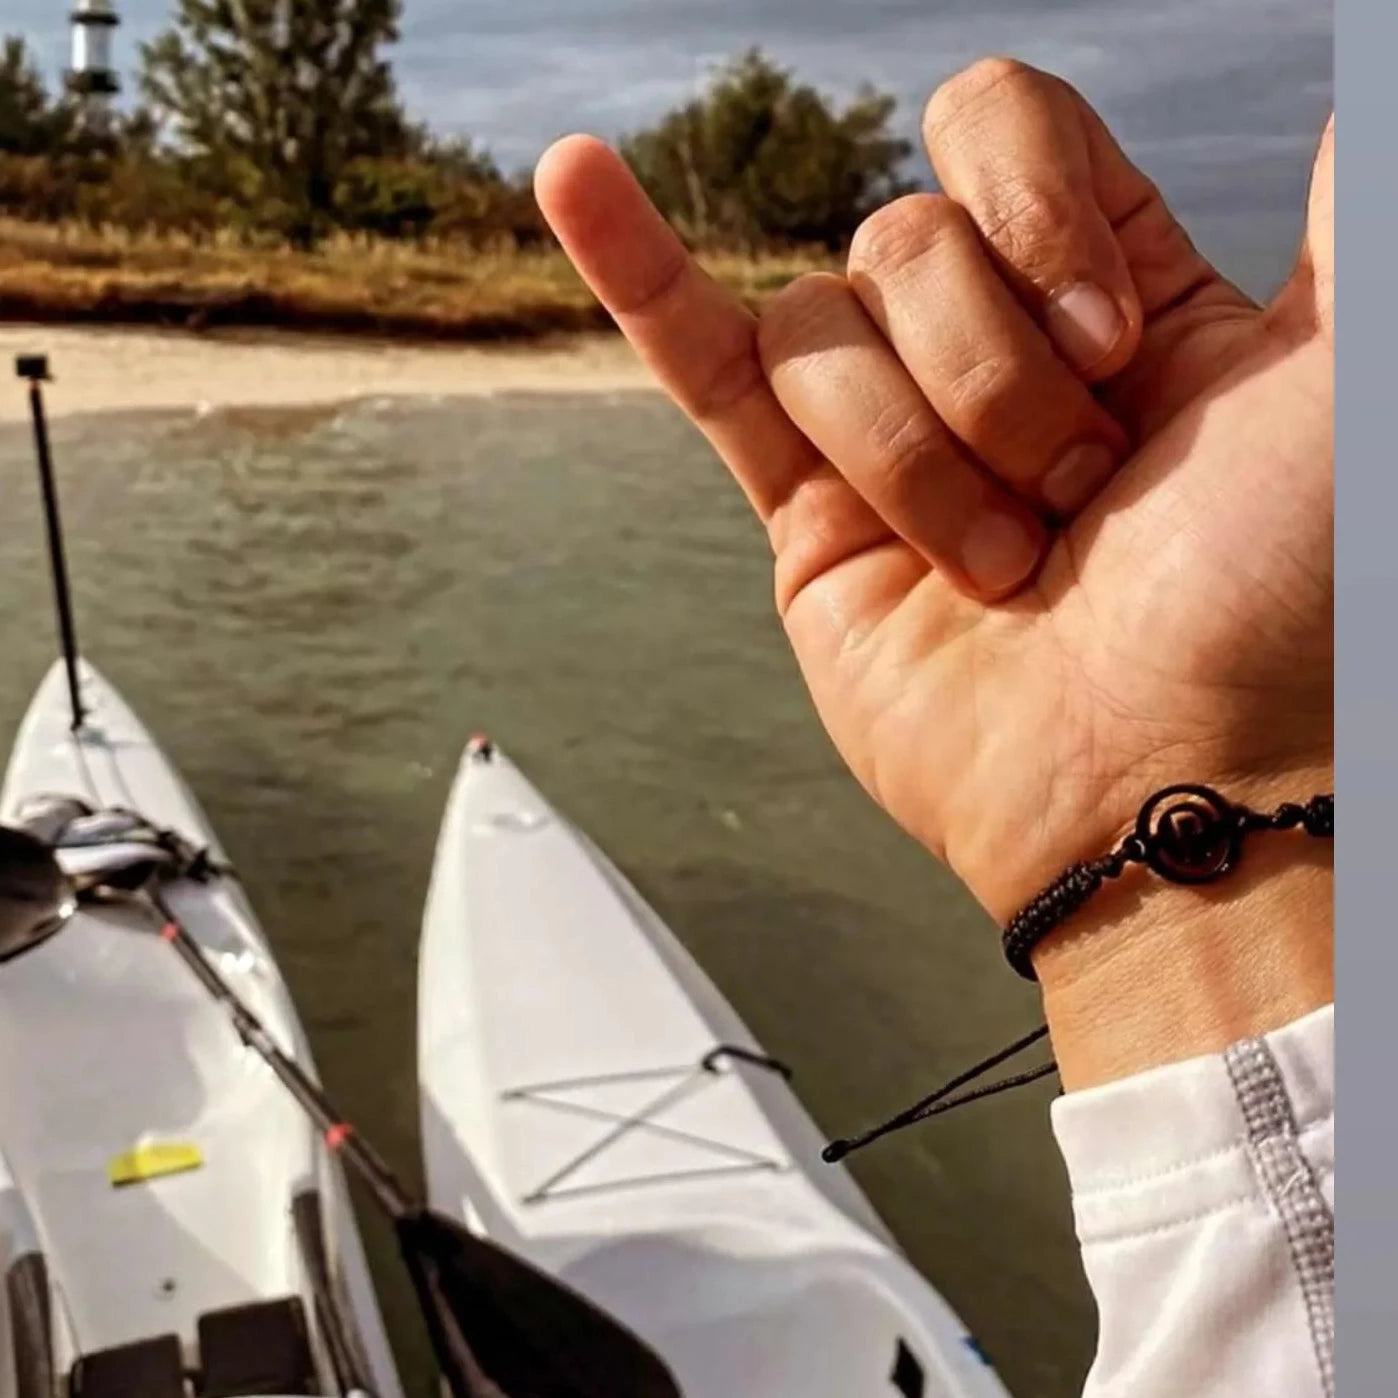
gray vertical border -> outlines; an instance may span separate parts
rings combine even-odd
[[[1341,1395],[1393,1394],[1398,1350],[1398,1094],[1393,1067],[1398,1019],[1398,880],[1394,879],[1398,799],[1398,266],[1398,4],[1393,0],[1346,0],[1338,6],[1336,35],[1337,115],[1337,238],[1350,249],[1337,288],[1340,301],[1337,361],[1337,783],[1342,830],[1337,842],[1337,972],[1345,1001],[1336,1046],[1347,1098],[1337,1212],[1337,1371]]]

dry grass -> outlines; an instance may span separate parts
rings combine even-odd
[[[0,220],[0,320],[121,323],[196,328],[217,326],[274,327],[448,340],[524,339],[557,332],[604,329],[610,323],[561,254],[555,251],[482,251],[461,246],[334,240],[310,255],[282,248],[250,248],[222,235],[200,242],[181,236],[140,235]],[[832,264],[822,253],[797,253],[749,258],[727,255],[703,258],[710,271],[753,305],[800,273]]]

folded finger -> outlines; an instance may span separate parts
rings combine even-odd
[[[943,190],[966,210],[1068,362],[1093,381],[1116,375],[1135,355],[1146,319],[1185,300],[1206,297],[1239,305],[1251,304],[1199,255],[1151,181],[1126,157],[1096,112],[1071,86],[1056,77],[1012,60],[999,58],[980,61],[942,86],[929,102],[922,125],[929,154]]]
[[[1017,591],[1035,571],[1046,543],[1046,529],[1032,510],[977,465],[942,421],[843,278],[813,274],[788,286],[765,308],[758,335],[763,362],[777,398],[787,415],[894,531],[966,592],[990,601]]]
[[[850,284],[939,417],[989,470],[1017,491],[1064,518],[1077,511],[1100,489],[1122,460],[1127,446],[1124,431],[1095,399],[1000,276],[967,212],[945,195],[917,194],[895,201],[868,219],[855,236],[849,258]]]

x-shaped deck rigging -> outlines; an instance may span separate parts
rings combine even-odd
[[[724,1062],[738,1061],[776,1073],[789,1081],[793,1073],[787,1066],[767,1056],[739,1046],[721,1045],[707,1053],[697,1064],[557,1081],[513,1089],[502,1094],[502,1101],[529,1102],[557,1112],[611,1124],[610,1129],[528,1193],[521,1200],[529,1204],[660,1183],[758,1171],[782,1171],[788,1166],[781,1160],[662,1123],[654,1118],[724,1079]],[[604,1183],[562,1187],[586,1165],[632,1133],[645,1133],[691,1145],[728,1163],[659,1172]],[[584,1089],[648,1081],[664,1082],[668,1085],[636,1112],[628,1114],[564,1098],[556,1094]]]

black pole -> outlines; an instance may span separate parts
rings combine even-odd
[[[84,718],[77,666],[78,654],[57,496],[41,387],[50,378],[46,356],[19,356],[16,361],[17,376],[29,382],[30,405],[42,492],[48,544],[60,636],[67,676],[73,732],[81,729]]]
[[[158,894],[148,891],[146,897],[163,922],[162,933],[213,997],[224,1005],[241,1040],[262,1058],[320,1129],[330,1149],[349,1159],[386,1214],[396,1222],[415,1212],[414,1203],[378,1152],[341,1117],[317,1083],[277,1046],[262,1024],[222,978],[197,943]]]

